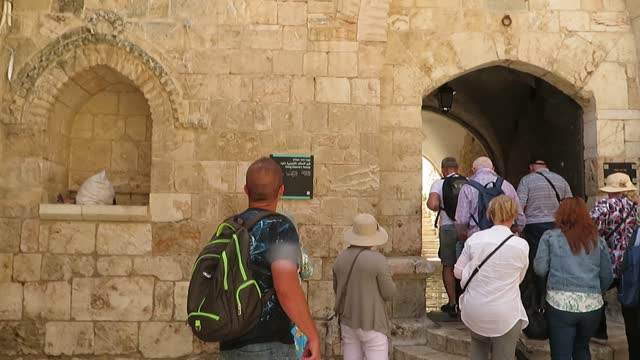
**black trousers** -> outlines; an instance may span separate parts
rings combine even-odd
[[[640,307],[628,307],[622,306],[622,313],[624,320],[629,352],[629,359],[640,359]]]
[[[606,313],[607,303],[605,299],[605,304],[602,312],[599,326],[597,331],[594,337],[600,339],[608,339],[608,333],[606,315]],[[620,280],[615,278],[613,282],[610,286],[608,290],[615,288],[619,285]]]
[[[535,285],[537,294],[543,294],[546,290],[546,279],[536,275],[533,268],[534,260],[536,256],[540,239],[545,232],[554,228],[556,223],[550,222],[546,223],[527,224],[523,231],[523,235],[529,246],[529,266],[524,280],[521,285],[521,292],[525,294],[527,288]],[[527,304],[527,299],[523,299],[523,303],[526,309],[528,305],[534,305],[532,304]],[[536,303],[537,306],[541,305]]]

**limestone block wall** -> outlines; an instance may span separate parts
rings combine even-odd
[[[311,309],[320,326],[332,309],[331,265],[342,246],[342,232],[356,212],[372,212],[389,231],[392,239],[383,251],[397,262],[398,298],[388,309],[394,319],[424,316],[426,283],[412,256],[420,255],[422,98],[451,79],[475,69],[498,64],[538,75],[577,100],[584,108],[588,189],[594,190],[602,179],[602,162],[609,160],[638,160],[640,102],[637,82],[638,60],[630,16],[621,1],[365,0],[321,1],[230,0],[40,0],[15,2],[14,26],[2,42],[16,51],[13,81],[0,80],[0,120],[3,125],[0,195],[0,292],[0,357],[53,356],[148,358],[211,358],[189,335],[176,312],[187,276],[185,269],[221,219],[247,206],[241,183],[245,169],[254,158],[274,153],[310,153],[316,156],[314,200],[282,202],[281,207],[297,219],[304,244],[317,270],[307,289]],[[105,88],[98,85],[83,93],[72,83],[87,86],[101,67],[124,76],[147,100],[152,125],[149,209],[144,218],[126,215],[128,210],[71,208],[56,217],[42,208],[68,179],[60,150],[63,119],[73,119],[76,106],[60,107],[62,99],[83,104]],[[327,340],[327,356],[340,354],[335,337]],[[506,13],[513,19],[509,28],[500,24]],[[6,69],[8,58],[0,55],[0,68]]]
[[[190,355],[190,359],[216,359],[217,344],[205,344],[193,339],[190,329],[186,325],[186,296],[192,263],[192,257],[164,251],[152,238],[153,229],[149,222],[60,221],[30,221],[23,224],[22,239],[14,237],[20,233],[15,223],[3,222],[1,228],[5,237],[1,243],[3,252],[12,252],[19,243],[20,253],[0,255],[0,292],[4,295],[0,305],[0,316],[3,320],[0,324],[0,355],[13,357],[26,355],[67,356],[97,355],[111,357],[118,355],[141,356],[145,358],[172,358]],[[175,237],[170,242],[177,243],[182,239]],[[170,246],[164,236],[164,247]]]
[[[70,136],[69,173],[69,190],[76,192],[86,179],[104,169],[116,190],[116,203],[122,205],[141,205],[148,204],[151,166],[151,115],[145,98],[139,90],[126,83],[118,83],[91,97],[78,111],[73,122]]]

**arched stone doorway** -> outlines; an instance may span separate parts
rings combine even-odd
[[[449,84],[456,90],[453,107],[447,115],[469,128],[482,139],[487,146],[486,154],[492,158],[498,172],[516,186],[522,176],[528,173],[528,160],[533,155],[540,156],[546,159],[552,169],[565,177],[571,186],[575,195],[584,196],[585,192],[584,177],[584,142],[583,109],[578,103],[554,86],[536,76],[502,66],[493,66],[471,72],[451,80]],[[423,108],[437,110],[437,89],[423,100]],[[462,159],[462,166],[469,169],[472,159]],[[449,137],[451,142],[455,140],[450,132],[442,131],[440,136]]]

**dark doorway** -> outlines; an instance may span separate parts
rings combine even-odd
[[[576,196],[585,196],[583,122],[583,109],[577,102],[552,85],[542,79],[532,75],[502,66],[494,66],[469,73],[452,80],[449,84],[456,92],[451,110],[447,116],[473,131],[487,146],[498,172],[516,186],[522,176],[528,174],[528,159],[534,154],[545,157],[552,171],[559,173],[567,180]],[[430,111],[438,111],[437,90],[423,100],[423,109]]]

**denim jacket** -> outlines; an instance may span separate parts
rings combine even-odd
[[[534,264],[534,270],[539,276],[544,277],[548,275],[547,284],[547,289],[554,290],[587,293],[605,293],[614,279],[607,245],[604,240],[600,238],[597,246],[588,255],[583,251],[577,255],[573,254],[566,238],[560,229],[553,229],[544,233],[540,241]]]

